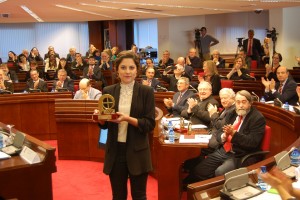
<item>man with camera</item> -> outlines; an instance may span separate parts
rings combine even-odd
[[[211,47],[219,43],[219,41],[215,38],[208,34],[207,35],[207,31],[206,27],[202,27],[200,30],[198,29],[195,30],[195,34],[196,44],[195,46],[198,48],[199,52],[200,59],[201,58],[203,58],[203,61],[212,59],[211,58],[210,51],[210,47]]]

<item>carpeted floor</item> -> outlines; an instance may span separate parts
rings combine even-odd
[[[70,160],[57,160],[56,163],[57,168],[57,172],[52,175],[53,179],[53,192],[54,200],[108,200],[112,199],[110,184],[108,176],[102,173],[103,163],[97,162],[86,161]],[[157,200],[157,181],[153,177],[149,176],[147,186],[147,196],[148,200]],[[57,147],[57,140],[52,140],[50,141],[44,141],[52,146]],[[131,199],[130,193],[128,199]],[[57,150],[56,155],[57,157]]]

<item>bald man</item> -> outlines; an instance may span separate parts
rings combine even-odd
[[[91,83],[89,79],[83,78],[79,83],[79,90],[75,93],[74,98],[75,99],[80,100],[99,100],[102,94],[101,91],[100,91],[96,89],[91,86]]]

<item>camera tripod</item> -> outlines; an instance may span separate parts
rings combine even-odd
[[[195,45],[195,49],[198,49],[199,55],[200,60],[201,58],[201,62],[203,60],[203,56],[201,42],[200,37],[198,40],[198,38],[194,41]]]

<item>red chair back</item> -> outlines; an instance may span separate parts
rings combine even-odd
[[[261,149],[264,151],[269,151],[270,149],[271,133],[271,129],[270,127],[266,125],[265,128],[265,132],[263,140],[261,145]]]
[[[253,77],[255,77],[255,73],[254,72],[250,72],[250,76]]]
[[[221,80],[221,88],[233,88],[233,81],[231,80]]]
[[[79,85],[75,85],[74,83],[74,92],[78,91],[79,89]]]
[[[257,69],[257,61],[256,60],[252,60],[251,63],[251,68],[249,69]]]

